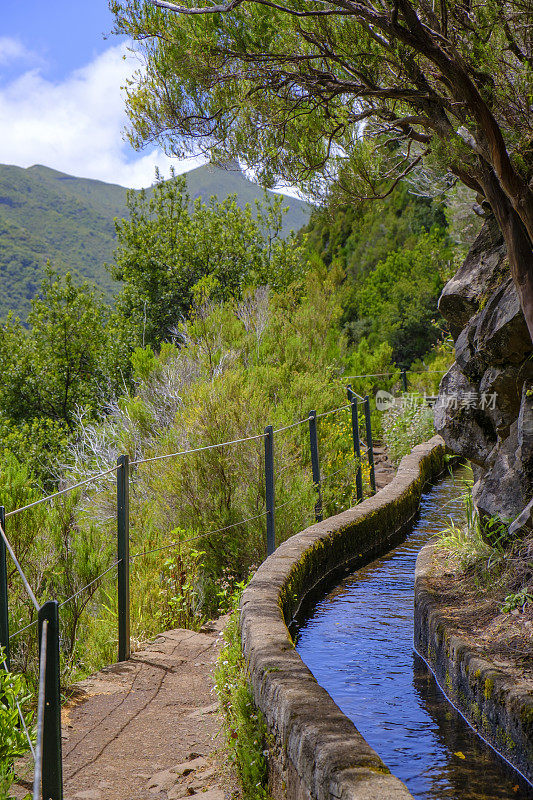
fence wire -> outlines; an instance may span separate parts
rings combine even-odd
[[[322,483],[326,482],[335,476],[343,472],[347,473],[350,467],[349,465],[345,465],[345,466],[331,473],[329,473],[323,477],[321,475],[320,482],[321,483]]]
[[[266,516],[268,512],[265,511],[258,515],[253,516],[232,524],[212,531],[208,531],[186,539],[176,541],[167,545],[138,553],[130,557],[130,562],[132,562],[138,558],[154,553],[163,551],[172,548],[213,535],[216,535],[231,529]]]
[[[35,620],[27,625],[11,634],[9,637],[10,640],[17,636],[23,632],[33,627],[39,622],[36,618]]]
[[[344,405],[338,408],[317,414],[316,413],[316,417],[317,419],[333,414],[335,414],[341,411],[352,408],[351,407],[348,403],[348,405]]]
[[[298,426],[302,424],[308,423],[309,419],[310,418],[306,418],[306,419],[295,422],[277,429],[273,429],[273,433],[279,433],[290,429]]]
[[[130,466],[131,466],[158,461],[182,455],[210,450],[226,446],[265,438],[266,434],[265,433],[252,436],[206,446],[180,451],[174,453],[142,459],[140,459],[130,462]]]
[[[20,565],[12,547],[6,535],[2,525],[0,525],[0,534],[11,556],[24,585],[25,588],[31,600],[38,612],[40,607],[37,601],[29,583]]]
[[[103,472],[93,476],[85,480],[54,493],[46,497],[42,498],[15,510],[6,513],[5,516],[7,518],[48,501],[82,486],[109,474],[116,471],[121,468],[121,465],[117,465]]]
[[[70,602],[96,583],[102,578],[116,567],[120,562],[121,564],[122,559],[119,559],[89,583],[70,596],[70,597],[63,601],[59,604],[58,608],[61,608]]]

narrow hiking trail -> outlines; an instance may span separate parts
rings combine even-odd
[[[170,800],[201,793],[203,800],[221,800],[235,788],[230,786],[229,771],[223,766],[223,745],[222,722],[214,689],[214,668],[220,645],[220,635],[227,618],[223,617],[199,633],[183,629],[170,630],[160,635],[144,649],[135,653],[130,660],[109,666],[90,678],[76,685],[75,699],[64,708],[62,716],[65,800]]]

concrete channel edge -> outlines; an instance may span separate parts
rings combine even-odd
[[[297,654],[289,630],[289,625],[319,591],[387,551],[402,539],[416,517],[423,488],[441,473],[444,467],[444,443],[438,435],[403,458],[393,481],[378,493],[357,506],[314,525],[286,540],[259,568],[244,593],[241,604],[241,636],[255,702],[265,717],[269,735],[269,792],[275,800],[408,800],[413,797],[402,782],[393,776],[377,754],[316,680]]]
[[[438,592],[434,583],[440,576],[442,569],[434,558],[435,544],[430,542],[419,552],[415,574],[415,648],[429,666],[442,690],[475,731],[533,784],[533,683],[531,678],[518,681],[501,665],[491,663],[481,650],[468,642],[454,629],[438,599]]]

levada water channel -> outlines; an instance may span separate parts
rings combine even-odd
[[[386,555],[348,577],[315,606],[312,616],[298,629],[296,649],[312,673],[379,755],[394,775],[404,782],[413,796],[422,800],[522,800],[533,798],[533,789],[471,729],[442,693],[425,663],[413,650],[413,602],[415,565],[418,552],[430,537],[445,527],[450,516],[457,521],[462,517],[461,480],[466,474],[461,470],[433,487],[423,497],[418,520],[406,541]]]

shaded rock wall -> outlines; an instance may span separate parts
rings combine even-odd
[[[439,303],[440,311],[448,321],[455,341],[456,362],[442,380],[435,415],[435,426],[451,451],[469,459],[473,464],[475,481],[473,497],[482,519],[495,514],[503,520],[514,520],[524,511],[512,532],[533,527],[532,508],[524,512],[533,497],[533,347],[510,273],[504,244],[495,222],[490,219],[484,226],[460,269],[444,288]]]

